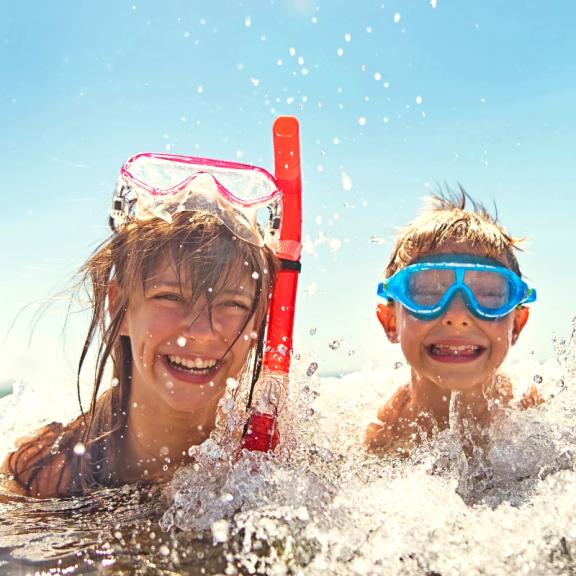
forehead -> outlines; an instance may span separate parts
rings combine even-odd
[[[448,241],[430,251],[422,252],[418,254],[414,261],[419,261],[431,256],[437,261],[442,261],[442,255],[448,256],[454,254],[460,255],[475,256],[483,259],[487,258],[496,262],[507,268],[510,267],[506,254],[497,252],[496,250],[490,249],[468,241],[459,242],[453,241]]]
[[[196,268],[194,261],[190,262],[184,260],[177,264],[169,255],[163,255],[153,267],[148,271],[143,280],[143,286],[144,290],[159,286],[177,287],[181,292],[206,292],[214,296],[223,291],[232,291],[245,294],[253,298],[256,289],[254,280],[250,273],[249,266],[244,266],[243,263],[220,261],[221,265],[216,269],[200,264]]]

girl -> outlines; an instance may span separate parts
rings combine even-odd
[[[280,194],[273,178],[263,170],[243,165],[175,156],[143,154],[130,159],[121,170],[110,221],[113,233],[80,268],[80,280],[90,299],[92,315],[79,363],[78,381],[89,350],[96,349],[95,377],[89,410],[68,424],[51,423],[20,443],[16,451],[7,457],[2,468],[13,491],[37,497],[81,495],[101,486],[115,486],[140,480],[160,480],[168,477],[175,466],[189,462],[188,448],[204,441],[214,429],[218,403],[225,391],[229,378],[255,383],[260,371],[268,303],[277,265],[271,245],[275,229],[270,230],[265,244],[256,220],[257,209],[265,205],[272,211],[271,223],[278,224],[277,208]],[[107,365],[112,366],[111,386],[100,394]],[[257,195],[257,200],[239,201],[235,196]]]

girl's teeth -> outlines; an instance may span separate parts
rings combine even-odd
[[[217,364],[216,360],[208,359],[205,360],[198,357],[194,359],[186,358],[181,357],[177,355],[169,355],[168,358],[171,364],[175,365],[181,368],[185,368],[189,370],[208,370],[213,368]]]

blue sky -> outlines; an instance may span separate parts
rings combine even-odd
[[[525,0],[406,0],[386,1],[292,0],[228,2],[85,0],[23,0],[5,5],[0,22],[0,171],[2,263],[0,314],[2,336],[0,380],[13,377],[36,378],[72,374],[82,320],[73,316],[67,341],[61,333],[66,306],[57,304],[42,317],[30,345],[35,308],[26,308],[9,332],[13,319],[23,307],[54,295],[107,232],[106,223],[115,178],[124,159],[139,151],[163,151],[243,161],[272,168],[271,125],[277,114],[294,114],[300,119],[304,186],[304,236],[308,238],[297,311],[297,346],[326,371],[347,371],[387,360],[391,350],[374,318],[375,290],[391,248],[394,231],[419,213],[423,198],[439,184],[463,184],[478,201],[497,205],[502,223],[514,234],[530,240],[520,265],[541,296],[516,352],[519,358],[532,352],[541,360],[552,356],[552,337],[567,335],[576,309],[573,299],[576,192],[573,178],[576,87],[575,3],[568,0],[547,3]]]

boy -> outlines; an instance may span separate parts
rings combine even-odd
[[[511,346],[515,344],[528,319],[529,309],[524,305],[535,300],[537,295],[522,279],[515,253],[520,244],[480,205],[475,203],[461,187],[458,192],[433,197],[431,208],[400,232],[385,274],[387,280],[379,286],[378,294],[388,301],[378,305],[377,315],[389,340],[400,345],[411,370],[411,381],[396,391],[378,412],[379,423],[369,424],[366,435],[366,446],[373,451],[405,455],[423,438],[448,427],[450,400],[453,392],[459,392],[458,405],[460,420],[469,426],[463,435],[474,444],[500,408],[514,405],[511,382],[498,371]],[[533,386],[517,405],[523,409],[543,401]],[[465,209],[468,200],[473,209]]]

